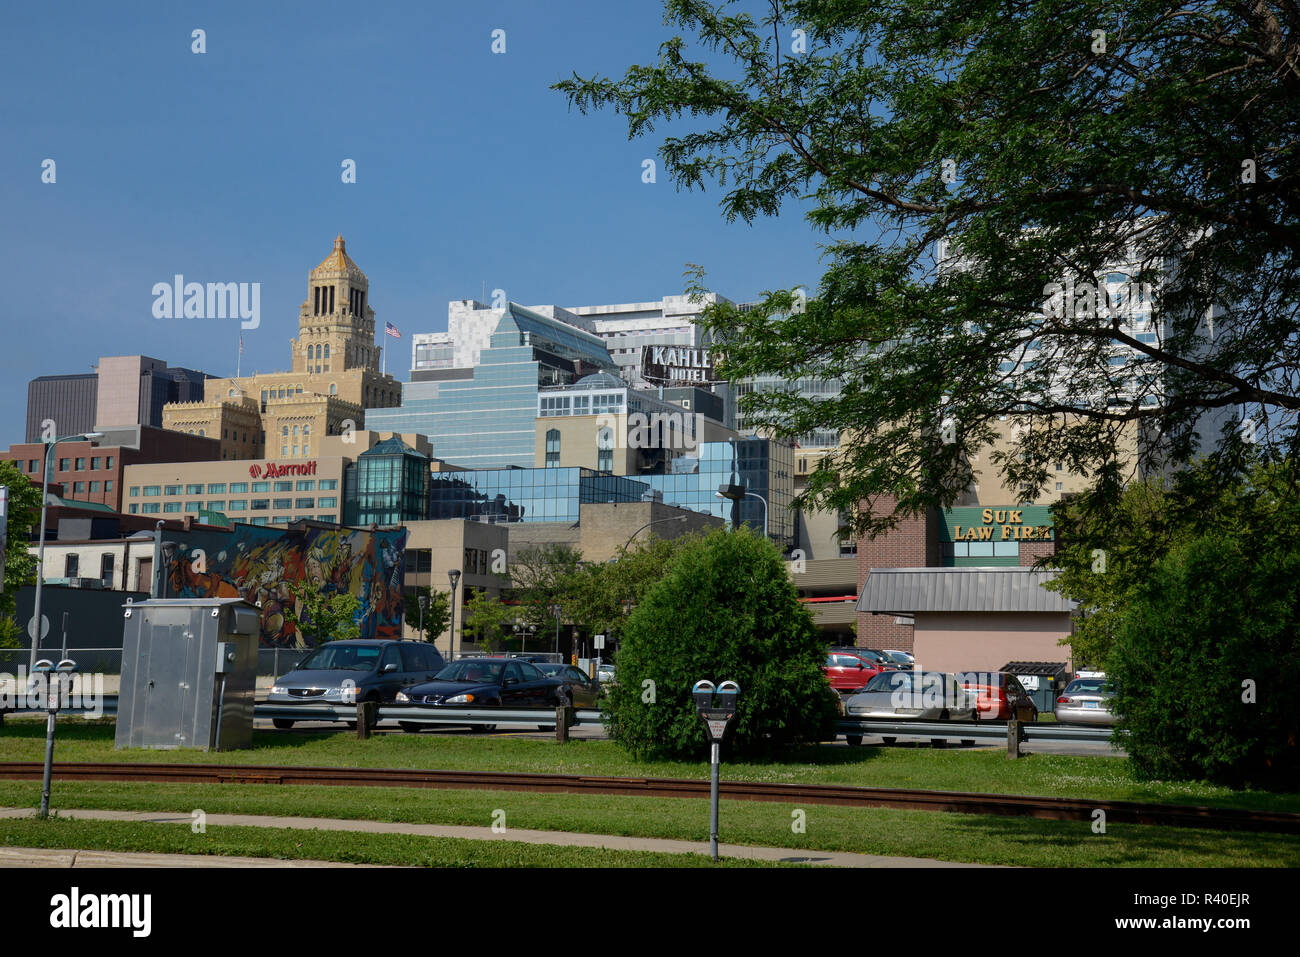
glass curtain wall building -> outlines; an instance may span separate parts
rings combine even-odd
[[[472,468],[531,467],[534,463],[534,442],[539,388],[568,384],[595,370],[615,371],[615,365],[598,336],[510,303],[492,335],[490,346],[482,351],[471,378],[408,383],[403,387],[403,403],[399,408],[366,409],[366,428],[385,431],[422,433],[429,436],[439,459]]]
[[[374,524],[385,526],[397,525],[426,518],[429,492],[429,458],[395,438],[390,438],[363,452],[345,472],[345,524],[362,527]]]

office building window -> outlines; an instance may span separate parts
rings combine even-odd
[[[270,508],[270,500],[265,498],[259,499],[252,499],[250,505],[251,510],[265,510]]]
[[[208,510],[217,511],[222,511],[225,507],[225,500],[209,500],[207,503]]]
[[[274,484],[274,491],[279,492],[288,492],[293,491],[293,481],[276,481]]]
[[[598,471],[613,472],[613,430],[607,427],[599,430],[597,443],[598,447],[597,466]]]
[[[270,491],[270,482],[265,481],[252,482],[250,491],[254,493],[264,493]]]
[[[76,553],[65,555],[65,577],[71,578],[78,577],[79,569],[79,556]]]
[[[143,486],[143,495],[146,497],[155,497],[161,495],[161,486],[155,485],[151,486]]]
[[[321,479],[318,483],[319,490],[337,490],[338,485],[337,480],[329,479]]]
[[[86,464],[86,459],[82,457],[75,458],[75,470],[80,471],[85,470]]]
[[[74,482],[73,488],[74,494],[81,494],[85,492],[86,488],[86,482]]]
[[[187,512],[192,512],[196,513],[202,509],[203,505],[202,501],[186,501],[184,510]]]
[[[108,480],[104,482],[104,488],[105,492],[113,492],[113,484],[114,484],[112,480]]]
[[[115,556],[111,553],[103,553],[101,557],[100,577],[105,587],[112,588],[115,568]]]
[[[273,502],[273,508],[277,510],[281,510],[290,508],[294,505],[292,499],[286,498],[276,499]]]
[[[105,468],[110,469],[114,469],[114,456],[107,456],[106,461]]]
[[[239,512],[246,511],[248,503],[247,500],[230,500],[226,510],[230,512]]]
[[[102,457],[91,457],[91,470],[100,470],[102,461]]]
[[[317,507],[330,508],[337,508],[337,496],[323,496],[318,498],[317,503]]]
[[[282,525],[288,525],[291,520],[288,516],[276,516],[271,519],[271,524]]]
[[[323,514],[317,516],[317,520],[322,522],[337,523],[337,514]]]
[[[315,480],[301,480],[296,482],[296,491],[315,491],[316,484]]]
[[[156,514],[160,512],[160,503],[144,503],[141,508],[142,513],[147,514]]]
[[[299,509],[308,508],[315,508],[316,506],[314,498],[295,498],[294,507]]]
[[[225,483],[210,483],[207,487],[207,494],[224,494],[226,491],[226,487]]]
[[[287,457],[288,453],[288,445],[281,445],[281,451],[280,455],[283,457]]]
[[[138,503],[131,503],[129,506],[129,514],[139,514],[139,507]]]
[[[187,484],[185,487],[185,494],[190,495],[202,495],[204,491],[204,486],[201,482],[197,484]]]
[[[89,484],[89,491],[92,493],[97,493],[100,491],[100,487],[101,483],[98,481],[91,481]]]
[[[229,493],[233,494],[238,493],[246,493],[249,491],[247,482],[241,482],[237,483],[229,483]]]
[[[165,485],[163,494],[167,496],[179,496],[182,492],[182,486],[178,484],[178,485]]]
[[[63,458],[58,460],[58,471],[68,471],[69,463],[69,459]]]
[[[163,513],[178,513],[182,510],[180,502],[168,502],[163,504]]]
[[[39,460],[33,459],[28,461],[28,471],[31,473],[35,473],[39,471]]]
[[[549,468],[560,466],[560,454],[561,434],[558,429],[551,429],[547,431],[545,441],[545,466]]]

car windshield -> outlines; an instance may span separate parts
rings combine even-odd
[[[436,680],[472,683],[499,684],[504,664],[498,661],[484,662],[470,659],[454,663],[446,667],[435,675]]]
[[[373,671],[383,648],[377,645],[351,645],[340,643],[330,643],[316,650],[297,666],[299,670],[318,670]]]
[[[923,692],[928,688],[942,688],[950,683],[950,676],[943,673],[932,672],[894,671],[878,673],[865,687],[864,692],[907,690],[915,689]]]
[[[1087,694],[1110,695],[1114,693],[1114,689],[1108,679],[1076,679],[1070,682],[1065,689],[1064,694]]]
[[[537,663],[536,667],[545,674],[549,675],[556,674],[566,667],[564,665],[556,663]]]

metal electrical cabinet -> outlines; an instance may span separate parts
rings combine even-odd
[[[116,748],[232,750],[251,747],[260,616],[256,607],[238,598],[210,599],[155,599],[125,604],[121,677],[115,740]]]

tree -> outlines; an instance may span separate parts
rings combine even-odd
[[[359,637],[357,618],[361,605],[359,597],[348,592],[328,594],[319,589],[317,584],[305,579],[287,585],[294,601],[285,605],[285,617],[298,631],[300,639],[304,644],[309,634],[316,645],[329,641]]]
[[[650,587],[662,578],[679,549],[699,536],[691,534],[671,539],[653,537],[636,543],[628,549],[622,551],[610,562],[584,564],[569,578],[561,601],[572,620],[586,626],[591,632],[621,637],[629,614],[639,604]]]
[[[421,611],[419,607],[419,597],[426,597],[426,606],[422,617],[424,633],[435,640],[450,624],[450,592],[435,590],[431,585],[424,589],[417,589],[407,595],[405,601],[405,620],[407,625],[417,629],[421,627]]]
[[[1124,447],[1141,428],[1144,463],[1186,461],[1209,436],[1200,415],[1248,410],[1250,438],[1257,427],[1295,453],[1300,402],[1300,136],[1300,20],[1294,0],[1242,4],[1216,0],[1103,0],[1083,7],[1069,0],[1008,4],[999,0],[771,0],[760,20],[699,0],[667,0],[665,20],[690,36],[667,39],[653,65],[630,67],[621,79],[574,76],[556,85],[579,110],[609,108],[626,115],[630,139],[690,115],[687,129],[662,141],[661,162],[679,189],[721,185],[724,216],[751,222],[798,201],[811,224],[828,235],[830,265],[811,299],[792,288],[778,289],[746,312],[725,303],[706,308],[702,322],[724,348],[723,375],[841,379],[837,397],[757,390],[740,398],[752,423],[789,436],[819,429],[846,429],[853,439],[813,474],[797,503],[850,511],[861,531],[891,525],[895,516],[858,511],[858,502],[886,494],[897,501],[894,515],[953,505],[971,477],[969,461],[1008,425],[1020,432],[994,463],[1024,501],[1037,497],[1060,461],[1114,498],[1132,471]],[[1107,286],[1103,276],[1119,262],[1131,283]],[[1150,308],[1154,326],[1132,324],[1134,309]]]
[[[35,582],[36,559],[29,550],[32,533],[39,522],[41,503],[41,489],[29,481],[28,477],[6,461],[0,461],[0,484],[8,487],[8,506],[7,531],[4,560],[4,588],[0,595],[0,647],[20,647],[26,631],[17,620],[16,601],[19,588]]]
[[[619,680],[610,690],[607,718],[610,737],[635,755],[696,759],[706,753],[705,732],[689,692],[699,679],[737,681],[741,690],[729,751],[735,755],[765,753],[788,743],[821,739],[832,734],[836,711],[835,696],[820,668],[826,652],[809,612],[800,604],[779,552],[768,541],[745,530],[735,532],[717,531],[683,545],[660,580],[651,585],[627,621],[618,659]]]
[[[502,630],[506,623],[512,621],[516,612],[504,604],[500,598],[492,596],[486,591],[476,591],[465,605],[465,628],[475,635],[475,642],[485,651],[492,652],[499,649],[502,642]]]
[[[573,578],[580,566],[582,552],[565,544],[548,543],[540,546],[520,549],[509,563],[508,576],[511,593],[518,603],[517,614],[527,623],[536,625],[540,633],[555,619],[550,608],[558,603],[568,613],[565,603],[569,597]]]

